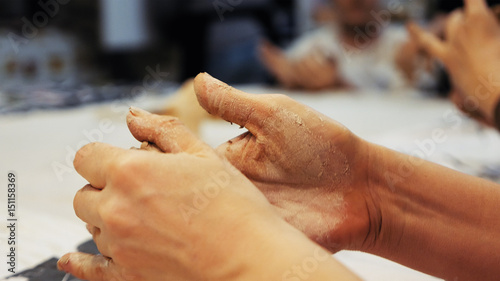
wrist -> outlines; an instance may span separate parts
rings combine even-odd
[[[378,179],[378,175],[373,174],[378,170],[377,164],[381,161],[375,158],[381,158],[381,151],[379,146],[370,143],[362,139],[354,139],[355,145],[356,155],[352,160],[351,165],[352,169],[351,180],[348,184],[347,190],[343,196],[344,202],[342,212],[343,220],[340,225],[336,225],[329,233],[330,240],[321,244],[331,251],[336,252],[340,250],[357,250],[367,252],[375,246],[378,237],[377,233],[380,223],[380,193],[376,190],[381,188]]]
[[[404,171],[411,165],[414,158],[396,152],[381,146],[369,143],[367,176],[368,180],[367,185],[367,195],[368,225],[364,242],[361,250],[372,254],[383,255],[400,237],[401,222],[397,219],[403,217],[400,214],[401,203],[398,192],[399,185],[404,181],[408,171]]]
[[[367,236],[369,242],[363,251],[383,257],[420,271],[439,277],[451,279],[455,276],[465,276],[463,280],[470,280],[479,273],[490,274],[493,262],[489,257],[495,246],[495,225],[491,223],[492,218],[485,218],[485,210],[494,210],[498,203],[498,194],[496,185],[424,160],[373,145],[370,155],[370,190],[373,200],[373,211],[370,216],[371,224]]]

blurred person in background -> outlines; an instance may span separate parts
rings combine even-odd
[[[500,73],[500,56],[498,51],[500,47],[500,26],[498,22],[498,8],[487,9],[485,4],[481,5],[475,4],[480,8],[470,11],[455,10],[448,16],[443,28],[445,40],[426,31],[413,24],[409,24],[409,30],[416,42],[429,53],[443,63],[451,78],[452,89],[451,94],[451,100],[463,111],[480,122],[495,127],[500,130],[500,85],[498,77]],[[483,0],[469,0],[473,2],[483,3]]]
[[[266,41],[261,45],[260,52],[263,63],[280,84],[289,88],[300,88],[308,90],[318,90],[330,88],[340,88],[351,87],[362,88],[393,89],[422,84],[432,84],[432,80],[418,60],[420,51],[414,43],[409,41],[405,30],[391,25],[391,17],[400,12],[403,8],[402,4],[389,6],[384,10],[379,0],[332,0],[329,12],[323,9],[320,13],[320,21],[329,21],[318,30],[304,36],[294,43],[291,48],[285,51]]]

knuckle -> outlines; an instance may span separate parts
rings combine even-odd
[[[129,264],[128,259],[130,249],[124,245],[120,243],[113,243],[113,244],[109,246],[109,250],[112,257],[115,262],[122,265],[127,265]]]
[[[139,162],[133,155],[129,154],[128,155],[111,160],[113,161],[109,164],[108,171],[109,179],[111,184],[115,185],[126,186],[125,184],[130,182],[139,175],[141,174],[140,171],[142,168]]]
[[[169,127],[173,125],[181,123],[181,122],[178,117],[172,116],[166,116],[162,117],[159,123],[160,123],[160,125],[167,127]]]
[[[106,231],[115,236],[117,232],[118,234],[122,232],[121,230],[127,225],[121,217],[125,215],[121,212],[121,208],[112,203],[108,202],[107,204],[99,207],[99,213],[101,214],[101,218]]]
[[[282,105],[287,104],[293,101],[289,96],[282,94],[273,94],[269,96],[270,103],[271,102],[276,105]]]
[[[99,208],[99,212],[104,226],[104,230],[109,236],[117,238],[126,237],[132,233],[138,226],[137,220],[133,218],[135,217],[130,212],[128,206],[121,200],[117,199],[109,202]]]
[[[83,194],[87,188],[88,187],[84,187],[77,191],[77,192],[74,197],[73,202],[73,206],[75,213],[77,217],[83,220],[83,213],[85,209],[85,202],[86,201],[82,200]]]
[[[80,198],[82,190],[81,188],[75,195],[74,199],[73,200],[73,207],[77,216],[80,218],[81,218],[80,213],[81,203]]]

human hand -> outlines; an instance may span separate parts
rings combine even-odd
[[[343,249],[360,249],[371,246],[368,231],[370,209],[374,206],[370,194],[366,168],[368,164],[369,145],[341,125],[321,114],[283,95],[252,95],[237,90],[213,78],[207,74],[200,74],[195,80],[195,87],[200,104],[210,113],[247,128],[248,132],[220,146],[217,151],[236,167],[260,189],[284,219],[323,246],[332,251]],[[140,122],[129,125],[131,132],[138,140],[152,142],[163,148],[164,136],[158,133],[165,123],[164,119],[159,116],[151,115]]]
[[[418,82],[418,72],[422,70],[429,72],[433,72],[435,59],[426,51],[416,39],[415,37],[410,36],[407,41],[402,44],[397,50],[395,56],[395,64],[410,84],[414,84]],[[442,32],[439,26],[440,20],[436,20],[427,30],[431,33],[439,37]]]
[[[466,115],[487,126],[493,126],[496,124],[492,123],[492,121],[487,119],[481,111],[480,111],[476,108],[474,108],[467,104],[468,101],[466,96],[462,94],[458,91],[456,89],[452,89],[450,93],[449,92],[449,97],[450,99],[460,111]]]
[[[75,195],[74,206],[77,216],[86,222],[102,256],[96,256],[80,253],[67,254],[59,260],[57,267],[81,279],[96,281],[168,280],[278,280],[293,265],[312,255],[320,257],[322,262],[314,273],[308,274],[320,281],[330,277],[333,269],[341,272],[340,276],[353,276],[329,258],[329,254],[309,241],[305,236],[283,221],[256,187],[229,163],[218,156],[215,151],[194,137],[192,133],[175,118],[163,117],[163,124],[154,132],[163,138],[157,143],[165,154],[141,150],[127,150],[100,143],[89,144],[78,151],[74,161],[75,170],[90,182]],[[149,114],[139,109],[132,109],[126,120],[133,127]]]
[[[398,68],[402,73],[409,83],[414,84],[416,77],[416,72],[418,64],[421,60],[421,51],[418,45],[415,41],[411,39],[401,45],[397,51],[395,57],[395,63]]]
[[[260,48],[260,56],[264,64],[283,86],[287,88],[297,88],[315,91],[330,88],[337,88],[348,86],[342,79],[338,69],[337,62],[332,58],[327,57],[319,51],[312,49],[310,54],[302,58],[295,60],[289,60],[282,50],[268,42],[264,41]]]
[[[292,73],[291,65],[283,51],[281,49],[267,41],[263,41],[259,49],[260,58],[263,63],[271,73],[278,81],[281,85],[287,88],[292,88],[296,87],[296,82],[294,77]]]
[[[500,55],[500,27],[494,14],[487,6],[484,0],[466,0],[465,5],[465,10],[452,13],[447,21],[444,41],[429,33],[424,31],[414,24],[409,24],[409,31],[419,44],[431,54],[443,62],[450,74],[457,91],[462,97],[458,100],[463,100],[468,111],[479,111],[480,115],[484,116],[489,123],[493,122],[494,109],[500,97]]]
[[[318,51],[313,50],[310,54],[302,58],[292,61],[291,62],[291,66],[292,74],[297,85],[300,88],[313,91],[334,88],[339,88],[347,86],[340,77],[340,75],[337,63],[334,58],[326,57],[325,55]]]

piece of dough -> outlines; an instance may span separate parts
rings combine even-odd
[[[188,79],[176,93],[167,100],[167,105],[164,111],[159,113],[163,115],[168,115],[176,117],[188,127],[191,131],[197,135],[199,135],[200,126],[203,121],[209,119],[213,119],[215,118],[208,113],[199,105],[194,88],[194,79]]]

